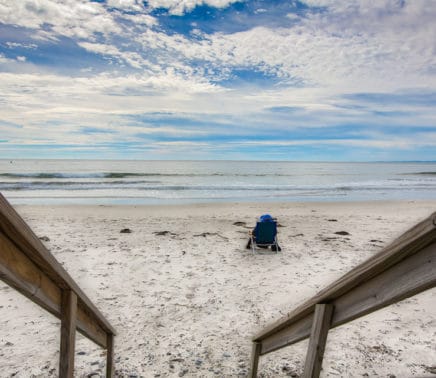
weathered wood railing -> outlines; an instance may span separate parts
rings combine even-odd
[[[75,335],[76,329],[85,336],[107,350],[106,377],[113,377],[113,340],[115,333],[114,329],[78,286],[65,270],[45,247],[35,234],[4,197],[0,193],[0,278],[37,304],[61,320],[61,334],[59,372],[59,377],[72,377],[74,369]]]
[[[327,338],[328,330],[343,324],[436,286],[436,212],[409,230],[377,254],[352,270],[280,320],[265,329],[253,338],[253,346],[250,376],[255,378],[257,374],[259,357],[307,338],[310,336],[304,369],[304,378],[318,377],[321,369],[324,349]]]

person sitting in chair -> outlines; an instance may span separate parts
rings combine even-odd
[[[268,222],[272,222],[276,223],[276,219],[275,219],[269,214],[265,214],[260,216],[255,228],[254,229],[250,231],[250,237],[247,244],[246,249],[250,249],[252,245],[252,238],[256,243],[256,238],[258,230],[259,224],[261,223]],[[276,243],[276,244],[271,246],[272,251],[281,251],[281,247]],[[264,248],[268,248],[268,246],[265,246],[259,245],[259,247]]]

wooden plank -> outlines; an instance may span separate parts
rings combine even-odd
[[[314,308],[317,303],[331,303],[337,298],[364,282],[369,280],[392,266],[430,244],[436,241],[436,212],[410,229],[377,254],[358,266],[330,285],[315,296],[281,319],[273,323],[253,338],[253,341],[261,341],[287,327],[314,312]]]
[[[332,325],[336,327],[377,310],[412,296],[429,289],[436,287],[436,242],[399,263],[382,274],[349,292],[334,301],[335,311],[333,318]]]
[[[77,327],[80,333],[81,333],[94,342],[103,348],[107,348],[107,332],[101,327],[99,323],[95,322],[95,319],[92,314],[89,313],[87,308],[83,307],[81,302],[78,297],[78,306]]]
[[[113,356],[114,352],[114,338],[112,334],[107,334],[107,351],[106,372],[106,378],[112,378],[114,375],[114,360]]]
[[[262,344],[261,355],[269,353],[281,348],[287,345],[290,345],[302,340],[306,339],[310,335],[310,331],[313,323],[313,318],[314,314],[313,312],[291,324],[286,328],[279,330],[281,331],[270,335],[262,340]]]
[[[49,278],[2,233],[0,231],[0,278],[5,282],[49,312],[58,318],[61,318],[61,291],[53,281]],[[95,319],[92,315],[88,314],[86,308],[78,300],[77,328],[82,334],[103,347],[106,347],[106,332]]]
[[[61,318],[61,339],[60,348],[59,371],[59,377],[64,378],[74,378],[75,337],[77,308],[77,296],[72,290],[63,290],[62,293]]]
[[[61,291],[45,274],[41,272],[37,266],[20,251],[16,247],[1,231],[0,233],[0,278],[8,284],[43,308],[59,318],[60,314],[61,296]]]
[[[260,354],[261,349],[262,347],[261,343],[257,342],[253,342],[251,358],[251,361],[249,375],[250,378],[255,378],[257,377],[258,365]]]
[[[111,325],[83,292],[62,266],[46,248],[26,223],[4,197],[0,192],[0,229],[33,263],[39,267],[41,271],[62,289],[70,289],[74,291],[83,304],[105,331],[115,335],[115,331]]]
[[[335,299],[331,303],[335,309],[332,321],[331,328],[336,327],[372,312],[436,286],[436,242],[405,259],[359,286]],[[270,335],[263,340],[261,354],[265,354],[307,338],[310,334],[311,328],[310,323],[314,313],[310,313],[306,317],[295,322],[275,333]]]
[[[305,378],[318,378],[321,370],[322,363],[324,352],[333,312],[333,306],[330,304],[316,304],[313,324],[309,341],[308,352],[307,352],[303,376]]]

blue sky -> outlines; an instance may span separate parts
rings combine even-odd
[[[385,160],[436,160],[436,4],[431,1],[380,0],[376,2],[359,0],[244,1],[226,0],[21,0],[0,0],[0,158],[199,159],[372,161]]]

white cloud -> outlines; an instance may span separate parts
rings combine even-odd
[[[0,0],[0,23],[14,25],[39,30],[38,34],[45,38],[52,38],[59,35],[84,39],[93,39],[96,32],[106,35],[113,33],[120,33],[121,29],[112,16],[101,4],[94,2],[90,2],[83,0],[66,0],[61,2],[54,0],[28,0],[18,1]],[[43,25],[49,26],[49,30],[43,30]]]
[[[396,1],[367,2],[363,1],[305,1],[310,5],[324,6],[326,11],[307,14],[303,17],[293,14],[292,26],[284,28],[256,27],[242,32],[205,34],[199,29],[189,36],[165,33],[158,23],[158,18],[147,15],[141,0],[110,0],[104,4],[82,0],[25,0],[16,2],[0,0],[0,22],[33,29],[32,37],[62,43],[62,37],[70,37],[81,47],[114,63],[111,69],[99,66],[63,75],[48,74],[45,68],[32,65],[31,52],[38,47],[31,43],[6,42],[6,54],[0,54],[0,63],[5,72],[0,73],[0,99],[2,120],[23,125],[24,130],[9,130],[9,137],[24,143],[38,143],[38,136],[44,135],[44,140],[77,143],[92,143],[92,135],[80,135],[81,127],[92,127],[115,132],[102,136],[102,140],[110,141],[121,134],[130,141],[135,141],[135,133],[179,135],[214,133],[252,135],[323,127],[327,130],[336,125],[368,124],[368,128],[389,129],[387,122],[410,128],[436,125],[436,114],[427,104],[366,104],[345,95],[362,92],[392,93],[407,93],[412,89],[418,92],[436,90],[436,60],[434,36],[436,32],[436,9],[421,1],[408,2],[401,8]],[[417,139],[399,138],[367,133],[367,140],[348,138],[340,141],[329,138],[315,143],[322,145],[367,146],[381,149],[435,146],[435,138],[426,138],[427,133],[415,134]],[[130,121],[126,115],[139,115],[154,112],[167,112],[213,123],[212,127],[178,129],[166,123],[158,129]],[[224,8],[235,1],[194,0],[190,1],[156,0],[148,2],[148,10],[164,6],[172,15],[179,15],[203,4]],[[272,76],[279,85],[258,86],[247,81],[244,86],[238,87],[228,80],[225,88],[215,83],[231,78],[234,71],[240,69]],[[302,140],[266,141],[265,145],[287,145],[314,144],[313,139]],[[265,110],[274,107],[295,107],[294,113],[283,114]],[[9,57],[15,48],[27,48],[25,56]],[[371,114],[375,110],[400,114],[385,118]],[[26,68],[30,73],[12,73]]]
[[[8,58],[6,58],[4,54],[0,53],[0,64],[3,64],[13,62],[13,60]]]
[[[207,83],[187,81],[174,75],[168,75],[144,77],[140,75],[118,76],[103,74],[92,77],[72,77],[52,75],[0,73],[0,80],[2,84],[0,91],[0,99],[8,102],[2,113],[2,120],[22,125],[43,124],[55,120],[80,127],[85,124],[94,125],[107,125],[111,119],[120,115],[167,111],[174,112],[182,112],[186,107],[186,103],[192,103],[191,107],[198,110],[195,104],[195,98],[204,98],[217,92],[218,88]]]
[[[137,68],[141,68],[145,62],[143,58],[138,53],[132,52],[122,52],[116,47],[112,45],[103,44],[99,43],[79,42],[78,45],[89,51],[108,56],[114,57],[129,64],[132,67]]]
[[[159,25],[158,24],[158,22],[155,17],[151,16],[147,14],[136,14],[122,13],[124,14],[119,14],[118,17],[130,21],[135,25],[140,27],[143,26],[151,27]]]
[[[362,1],[339,2],[335,1],[307,1],[308,5],[326,6],[326,12],[310,14],[289,28],[273,28],[257,27],[240,33],[204,35],[197,32],[195,40],[176,34],[170,35],[152,29],[157,26],[157,20],[149,15],[111,12],[100,3],[71,0],[60,2],[53,0],[28,0],[17,2],[0,1],[0,22],[36,28],[35,38],[55,38],[60,35],[78,38],[80,45],[88,50],[113,58],[134,68],[160,74],[170,67],[187,78],[193,75],[201,75],[207,80],[219,81],[230,76],[233,69],[245,68],[252,69],[277,77],[282,83],[366,91],[387,91],[413,87],[427,86],[434,81],[434,69],[436,62],[434,39],[436,32],[436,8],[427,6],[423,1],[409,2],[402,8],[398,2],[387,0],[374,4]],[[234,1],[227,0],[205,1],[155,0],[148,3],[149,8],[165,7],[175,12],[181,12],[201,4],[224,8]],[[107,6],[122,9],[143,8],[142,2],[133,0],[112,0]],[[126,41],[122,48],[110,38],[117,35],[122,36]],[[116,19],[122,19],[133,23],[131,27],[121,26]],[[105,39],[95,40],[98,33],[105,35]],[[204,62],[194,68],[190,61]],[[41,25],[52,25],[48,30],[43,30]]]
[[[163,8],[168,9],[170,14],[177,15],[181,15],[192,10],[197,6],[206,5],[217,8],[224,8],[233,3],[241,1],[239,0],[148,0],[148,5],[150,9]]]
[[[9,42],[5,42],[6,46],[11,49],[18,48],[30,49],[32,50],[37,48],[38,47],[36,44],[32,43],[25,43]]]
[[[154,143],[159,146],[172,147],[176,146],[179,147],[187,147],[189,148],[203,146],[207,146],[210,144],[206,142],[202,142],[182,141],[170,141],[168,142],[160,142]]]
[[[428,10],[423,6],[409,5],[404,8],[396,7],[388,1],[385,7],[368,7],[338,6],[332,11],[313,15],[303,19],[293,27],[272,29],[263,27],[257,27],[240,33],[204,35],[202,39],[191,40],[181,35],[171,35],[148,29],[136,39],[142,44],[145,53],[151,49],[155,55],[165,57],[163,64],[178,66],[183,70],[188,70],[186,63],[192,60],[207,62],[201,66],[202,73],[211,79],[219,80],[228,76],[234,68],[255,69],[269,75],[276,76],[283,82],[293,85],[319,86],[354,91],[388,91],[414,87],[424,87],[435,80],[430,68],[436,66],[433,37],[436,33],[436,8]],[[379,8],[386,9],[383,13]]]
[[[237,142],[235,143],[244,146],[266,146],[275,147],[298,146],[333,146],[354,147],[382,149],[410,149],[422,147],[436,147],[436,138],[428,139],[416,139],[408,137],[406,138],[392,138],[390,135],[388,138],[380,139],[353,139],[349,138],[343,139],[315,139],[293,140],[275,140],[257,141]]]
[[[108,6],[124,10],[133,11],[140,11],[144,9],[142,2],[143,1],[137,0],[107,0],[107,4]]]

